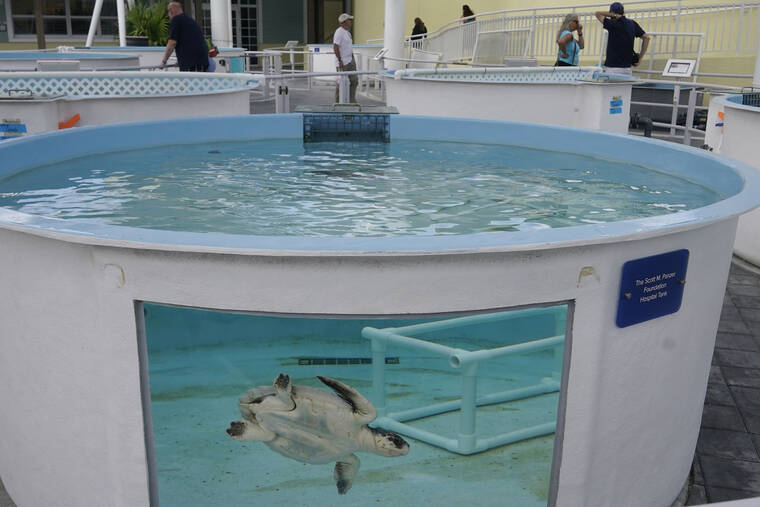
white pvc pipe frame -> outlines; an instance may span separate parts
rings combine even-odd
[[[477,376],[479,364],[487,360],[553,348],[555,360],[553,377],[560,378],[562,357],[560,346],[564,346],[565,336],[559,335],[492,349],[469,351],[407,336],[428,332],[451,329],[480,323],[501,321],[532,315],[554,314],[556,332],[564,328],[564,306],[553,308],[540,308],[504,313],[469,316],[395,328],[379,329],[367,327],[362,330],[362,336],[372,342],[373,399],[379,418],[373,425],[398,432],[459,454],[467,455],[482,452],[492,448],[526,439],[553,433],[557,427],[555,421],[540,424],[487,438],[478,438],[476,431],[476,407],[480,406],[518,400],[559,391],[560,383],[550,378],[543,379],[539,384],[477,397]],[[461,400],[424,406],[401,412],[387,413],[385,398],[385,357],[388,344],[425,351],[447,358],[451,367],[462,371],[462,385]],[[458,439],[452,439],[402,423],[444,413],[461,409]]]

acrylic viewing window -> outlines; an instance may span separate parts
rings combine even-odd
[[[546,506],[549,497],[560,396],[569,305],[465,314],[405,317],[315,317],[232,313],[143,303],[143,372],[153,496],[162,505],[301,505],[333,505],[341,499],[353,505],[386,504],[495,504],[508,497],[521,506]],[[338,496],[342,486],[347,498]]]

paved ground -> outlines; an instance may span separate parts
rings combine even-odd
[[[705,403],[701,429],[685,505],[698,505],[742,498],[760,497],[760,271],[745,268],[741,263],[733,263],[728,282]],[[290,93],[291,110],[299,104],[331,104],[334,99],[334,88],[322,85],[307,92],[292,89]],[[273,113],[275,109],[273,101],[255,102],[251,102],[251,114]],[[0,507],[16,507],[5,491],[0,479]],[[357,99],[363,105],[383,105],[379,101],[362,96]]]
[[[16,507],[8,494],[5,489],[1,479],[0,480],[0,507]]]
[[[692,479],[687,506],[751,497],[760,497],[760,273],[756,270],[748,270],[733,263],[725,296],[702,419],[702,425],[692,469]]]

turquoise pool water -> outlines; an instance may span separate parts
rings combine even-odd
[[[348,494],[338,495],[333,477],[333,464],[317,465],[302,463],[276,453],[261,442],[238,442],[225,433],[232,420],[239,420],[238,397],[253,386],[270,385],[277,374],[286,372],[295,384],[327,389],[315,375],[329,376],[350,385],[372,400],[372,356],[370,342],[360,336],[365,325],[380,328],[441,319],[425,318],[312,318],[229,313],[146,304],[144,308],[158,497],[162,506],[214,505],[277,505],[300,506],[379,505],[420,505],[539,506],[547,503],[555,435],[549,434],[465,456],[404,436],[410,447],[408,455],[393,458],[357,451],[361,464]],[[461,372],[451,367],[446,359],[427,352],[390,346],[386,354],[386,405],[390,412],[459,399],[462,388]],[[560,307],[558,312],[521,317],[518,311],[508,322],[488,323],[425,334],[424,340],[469,350],[490,349],[564,333],[566,307]],[[547,378],[559,378],[563,347],[483,362],[478,370],[478,396],[533,385]],[[558,392],[518,400],[478,407],[476,431],[483,438],[537,424],[557,421]],[[408,422],[412,426],[455,438],[461,413],[454,411]]]
[[[641,165],[589,156],[503,145],[396,140],[390,143],[302,143],[293,139],[187,145],[93,155],[28,170],[0,180],[0,205],[35,215],[164,230],[283,236],[356,236],[443,235],[498,231],[519,231],[615,221],[673,213],[714,203],[722,197],[716,191]]]

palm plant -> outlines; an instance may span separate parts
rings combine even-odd
[[[162,46],[166,45],[168,38],[169,18],[165,6],[162,2],[155,3],[151,5],[146,1],[137,1],[126,13],[127,34],[134,36],[142,36],[147,37],[149,46]]]

